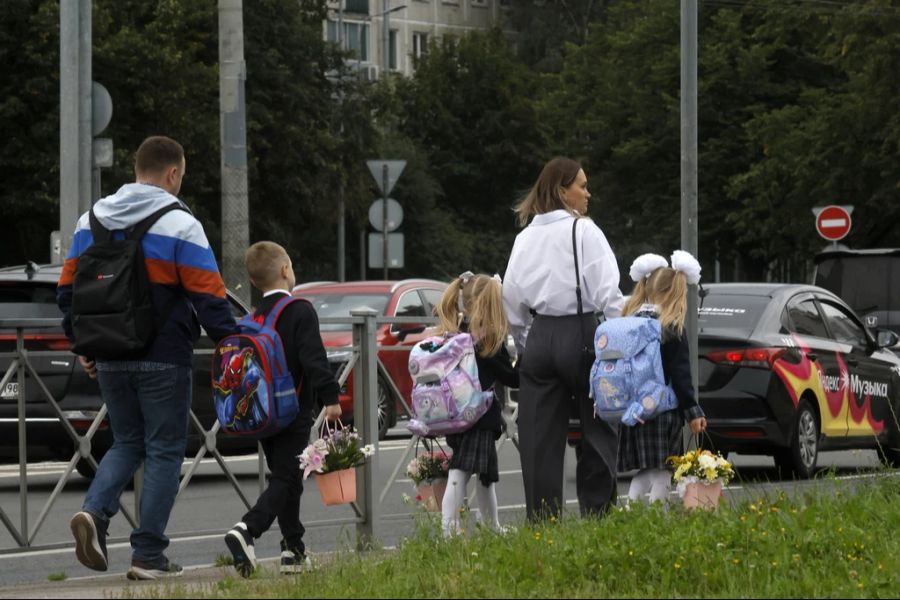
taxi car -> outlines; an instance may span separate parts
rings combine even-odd
[[[802,479],[813,475],[820,450],[874,448],[886,464],[900,464],[900,357],[886,349],[897,344],[897,334],[888,330],[870,331],[846,303],[828,290],[810,285],[761,283],[757,284],[707,284],[701,293],[698,323],[699,385],[700,403],[706,413],[711,446],[718,451],[773,455],[776,465]]]

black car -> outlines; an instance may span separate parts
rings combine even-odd
[[[896,333],[878,329],[876,338],[842,300],[825,289],[808,285],[780,284],[709,284],[702,292],[699,311],[699,371],[700,403],[707,415],[711,446],[719,451],[773,455],[778,467],[804,479],[814,473],[819,450],[876,448],[885,464],[900,464],[900,427],[897,420],[900,407],[900,357],[884,349],[898,343]]]
[[[24,331],[25,350],[46,354],[30,354],[29,359],[48,391],[58,403],[63,414],[79,435],[84,434],[103,405],[96,380],[89,378],[69,350],[70,344],[61,327],[62,315],[56,302],[56,286],[61,270],[61,265],[29,265],[0,269],[0,319],[53,318],[61,320],[59,328]],[[28,460],[69,460],[74,453],[74,442],[65,430],[38,382],[29,376],[26,382],[26,436]],[[195,345],[194,360],[192,409],[207,431],[217,419],[212,401],[210,371],[213,341],[204,333]],[[0,392],[0,461],[18,461],[18,418],[17,403],[18,383],[14,376]],[[255,452],[257,447],[256,441],[219,435],[216,447],[228,454]],[[98,461],[111,445],[111,434],[105,421],[92,439],[92,454]],[[0,353],[15,352],[16,332],[12,329],[0,329]],[[193,455],[206,441],[192,424],[189,428],[188,453]],[[236,319],[246,314],[247,308],[228,291],[228,298]],[[78,471],[87,477],[94,472],[87,461],[80,461]],[[0,357],[0,375],[5,374],[13,359]]]

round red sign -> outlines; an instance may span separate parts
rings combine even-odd
[[[843,239],[849,232],[852,224],[850,213],[841,206],[833,205],[824,208],[818,215],[816,219],[816,228],[821,237],[830,241],[837,241]]]

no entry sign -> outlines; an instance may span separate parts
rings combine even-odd
[[[825,206],[816,216],[816,228],[821,237],[830,241],[837,241],[843,239],[849,233],[852,223],[850,213],[846,208],[836,205]]]

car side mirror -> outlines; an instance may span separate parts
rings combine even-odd
[[[398,325],[395,333],[400,341],[404,341],[407,336],[413,334],[418,334],[424,332],[426,328],[426,325],[412,324],[401,324]]]
[[[876,332],[877,347],[882,348],[889,348],[897,345],[900,340],[900,336],[893,331],[884,329],[878,329]]]

